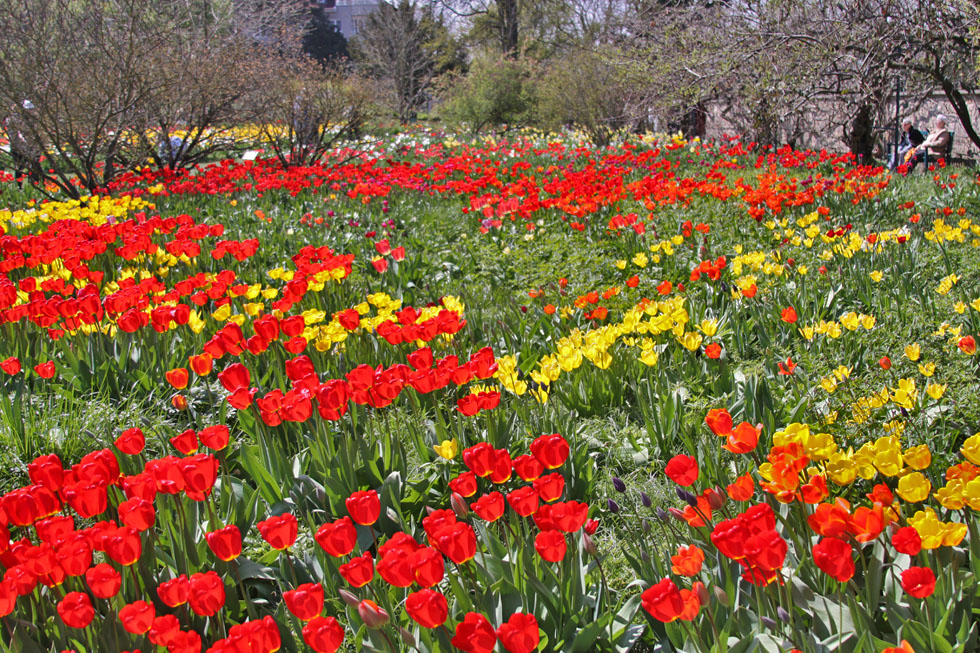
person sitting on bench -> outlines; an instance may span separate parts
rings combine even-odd
[[[909,151],[913,154],[908,160],[909,170],[913,170],[918,163],[925,162],[927,154],[934,159],[942,158],[947,156],[947,150],[950,138],[950,135],[946,128],[947,124],[947,117],[941,114],[935,117],[935,126],[920,146]]]
[[[897,169],[899,165],[905,161],[907,153],[914,148],[921,146],[925,138],[919,130],[915,128],[911,119],[907,118],[902,121],[902,129],[901,136],[899,141],[898,154],[897,158],[892,157],[889,163],[889,169],[893,171]]]

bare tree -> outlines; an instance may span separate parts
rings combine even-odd
[[[29,147],[32,178],[43,191],[50,183],[71,197],[106,186],[118,173],[144,165],[151,156],[171,168],[186,165],[214,151],[220,133],[236,120],[234,109],[248,83],[246,62],[258,43],[278,47],[297,20],[298,10],[309,11],[299,0],[271,3],[260,0],[160,0],[151,4],[142,0],[9,0],[0,14],[0,103],[8,125],[15,125],[20,141]],[[177,147],[172,147],[171,137],[176,129],[184,133]]]
[[[251,73],[252,88],[247,97],[250,119],[259,126],[262,142],[270,148],[283,167],[310,165],[320,160],[329,151],[341,143],[357,138],[372,113],[375,100],[371,81],[350,74],[344,68],[329,68],[302,54],[280,55],[269,52],[254,61]]]
[[[164,41],[165,34],[147,23],[139,0],[110,0],[82,5],[68,0],[11,0],[0,14],[0,103],[39,158],[30,164],[38,181],[53,184],[72,197],[80,195],[80,189],[92,190],[107,183],[126,165],[121,157],[129,134],[145,129],[146,125],[138,123],[139,107],[159,89],[160,81],[146,74],[150,53]]]

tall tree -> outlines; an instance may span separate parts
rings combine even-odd
[[[363,28],[351,42],[351,49],[355,60],[365,74],[382,82],[387,89],[395,113],[402,122],[412,121],[426,104],[435,78],[439,75],[463,67],[465,54],[459,43],[455,40],[431,5],[421,8],[412,0],[400,0],[397,5],[384,2],[369,16]]]

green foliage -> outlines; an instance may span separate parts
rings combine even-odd
[[[533,65],[526,61],[517,61],[484,52],[477,56],[471,65],[469,74],[464,77],[452,76],[442,81],[444,103],[439,112],[450,122],[464,126],[474,133],[491,126],[515,127],[529,122],[534,104]]]

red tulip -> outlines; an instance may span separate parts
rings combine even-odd
[[[705,422],[715,435],[720,436],[727,436],[732,430],[733,422],[731,417],[727,410],[723,408],[710,409],[705,418]]]
[[[553,434],[549,435],[543,435],[537,438],[531,443],[530,447],[532,455],[543,465],[545,469],[555,469],[559,467],[567,460],[570,451],[568,442],[560,434]]]
[[[65,473],[61,460],[56,454],[49,454],[47,455],[39,456],[28,464],[28,474],[32,482],[36,485],[42,486],[53,492],[56,492],[61,489]]]
[[[95,612],[88,594],[81,592],[69,592],[57,605],[57,611],[62,620],[67,626],[79,629],[87,627],[94,618]]]
[[[452,491],[464,497],[472,497],[476,492],[478,488],[476,475],[471,470],[460,474],[456,477],[449,481],[449,486]]]
[[[121,435],[115,440],[115,446],[123,453],[129,455],[137,455],[142,452],[145,445],[145,440],[143,432],[138,428],[131,428],[123,431]]]
[[[249,370],[242,363],[234,363],[226,368],[218,374],[218,378],[223,387],[231,394],[239,390],[247,390],[250,384],[251,379]]]
[[[203,429],[197,434],[201,444],[213,450],[218,451],[223,449],[228,445],[230,438],[230,433],[228,427],[224,425],[213,425]]]
[[[93,550],[85,534],[76,532],[62,540],[55,550],[56,557],[60,566],[66,575],[74,577],[81,576],[92,566]]]
[[[437,535],[436,540],[440,551],[456,564],[461,564],[473,558],[476,551],[476,538],[475,533],[470,525],[461,522],[442,528]]]
[[[781,317],[782,321],[790,324],[794,323],[798,320],[798,316],[796,311],[791,305],[790,307],[784,308],[781,312]]]
[[[654,618],[665,623],[669,623],[679,618],[684,610],[684,602],[680,592],[672,580],[666,578],[642,592],[641,599],[643,608]]]
[[[892,544],[897,552],[912,556],[916,556],[921,550],[921,538],[918,532],[914,527],[908,526],[896,530],[892,538]]]
[[[165,377],[168,383],[176,389],[181,390],[187,387],[189,379],[189,374],[186,368],[176,368],[166,372]]]
[[[341,557],[345,556],[353,551],[357,537],[357,532],[350,518],[346,516],[331,523],[326,523],[320,526],[315,535],[316,542],[330,555],[336,557]]]
[[[884,355],[878,362],[881,368],[886,371],[890,369],[892,365],[890,358]]]
[[[490,476],[493,471],[493,463],[495,455],[495,451],[492,446],[485,442],[483,442],[466,449],[462,452],[463,463],[470,469],[472,473],[481,478]]]
[[[148,640],[153,644],[157,646],[167,647],[170,643],[174,641],[180,631],[180,625],[178,619],[173,615],[163,615],[155,618],[147,635]]]
[[[436,628],[444,624],[448,617],[448,603],[444,595],[431,589],[424,589],[408,595],[405,605],[406,611],[413,620],[424,628]]]
[[[564,477],[557,473],[553,473],[537,479],[533,483],[533,487],[540,499],[547,502],[551,502],[560,498],[565,488],[565,482]]]
[[[177,435],[170,438],[170,442],[176,450],[185,455],[189,455],[197,451],[199,442],[195,429],[187,429]]]
[[[974,355],[977,350],[977,346],[975,338],[971,335],[963,336],[958,342],[957,345],[962,352],[968,355]]]
[[[16,602],[18,595],[12,583],[5,580],[0,582],[0,617],[4,617],[12,613],[16,606]]]
[[[680,454],[673,457],[666,465],[665,472],[668,477],[680,486],[690,486],[697,480],[699,473],[697,462],[692,456]]]
[[[234,525],[229,525],[225,527],[205,534],[205,538],[209,547],[218,559],[227,562],[237,558],[242,553],[242,538],[240,529]]]
[[[519,613],[511,614],[511,617],[496,630],[496,634],[500,642],[509,653],[531,653],[538,648],[540,641],[539,625],[534,615]]]
[[[113,535],[109,536],[106,540],[106,552],[114,561],[123,566],[128,566],[133,564],[138,561],[142,553],[142,541],[139,532],[127,525],[116,530]]]
[[[901,584],[906,593],[915,598],[922,599],[932,595],[935,589],[936,579],[934,572],[930,568],[914,566],[902,572],[901,577]]]
[[[223,582],[220,576],[214,571],[193,574],[188,580],[188,602],[193,612],[201,616],[214,616],[224,605],[226,596]]]
[[[496,645],[497,637],[493,627],[484,616],[470,611],[465,616],[463,621],[458,624],[451,644],[462,651],[469,653],[491,653]]]
[[[119,619],[126,631],[130,633],[138,635],[143,634],[149,631],[156,615],[154,607],[152,603],[145,601],[137,601],[123,607],[119,612]]]
[[[430,547],[422,547],[410,555],[410,564],[414,581],[423,587],[431,587],[437,585],[444,577],[444,563],[442,555],[438,550]]]
[[[545,560],[551,562],[559,562],[565,557],[567,546],[564,534],[559,531],[544,531],[539,533],[535,538],[534,546],[539,555]]]
[[[507,502],[516,513],[523,517],[528,517],[534,514],[538,510],[539,504],[539,494],[536,490],[537,484],[535,480],[535,487],[527,486],[518,489],[511,492],[507,495]],[[560,497],[561,490],[557,493]]]
[[[354,492],[345,501],[346,506],[351,517],[356,523],[363,525],[372,525],[379,519],[380,513],[380,501],[377,491],[371,490]]]
[[[296,517],[289,513],[272,517],[260,522],[256,525],[262,538],[276,550],[283,550],[292,546],[295,541],[298,534],[298,523]]]
[[[121,574],[110,565],[106,563],[100,563],[85,572],[86,581],[93,595],[98,598],[105,599],[111,598],[117,594],[121,586],[122,581]]]
[[[533,481],[539,478],[543,472],[544,468],[542,464],[533,456],[525,454],[513,459],[513,469],[525,481]]]
[[[171,580],[160,583],[157,587],[157,594],[161,601],[169,607],[174,608],[187,603],[190,589],[189,580],[186,575],[183,574]]]
[[[303,641],[317,653],[333,653],[343,644],[344,630],[334,617],[320,617],[310,620],[302,629]]]
[[[471,509],[483,520],[489,522],[494,522],[502,516],[506,505],[503,494],[499,492],[493,492],[483,496],[476,501],[470,504]]]
[[[21,362],[15,357],[10,357],[0,362],[0,368],[9,375],[15,375],[21,371]]]
[[[123,524],[138,531],[143,531],[147,530],[153,526],[155,522],[155,509],[152,503],[139,497],[135,497],[119,504],[118,509],[120,520]]]
[[[412,551],[397,546],[380,551],[377,566],[378,573],[386,582],[395,587],[409,587],[414,581],[411,564]]]
[[[321,584],[315,583],[307,583],[299,586],[295,589],[283,592],[283,598],[287,608],[299,621],[308,621],[319,615],[323,611],[324,597],[324,590]]]
[[[815,564],[826,573],[840,582],[846,582],[854,575],[855,567],[852,556],[853,552],[851,545],[840,539],[832,537],[824,537],[813,547],[812,551]]]
[[[35,365],[33,369],[39,376],[45,379],[51,379],[55,375],[56,369],[53,361],[46,362]]]
[[[192,370],[199,376],[207,376],[213,370],[213,357],[209,354],[206,353],[198,355],[193,355],[189,357],[189,364]]]
[[[362,587],[372,580],[374,576],[374,563],[369,551],[362,555],[351,558],[349,562],[344,564],[339,567],[339,571],[343,578],[351,585],[356,588]]]

